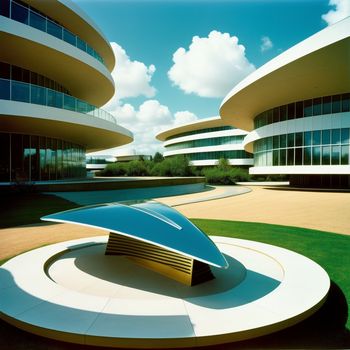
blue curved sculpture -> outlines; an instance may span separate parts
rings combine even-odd
[[[183,270],[182,265],[191,266],[192,272],[196,269],[204,275],[202,263],[221,268],[228,268],[228,262],[208,236],[185,217],[172,208],[155,201],[131,201],[133,202],[109,203],[85,207],[61,212],[42,217],[40,220],[58,222],[73,223],[107,230],[111,233],[107,247],[106,254],[121,254],[130,256],[137,260],[142,260],[144,266],[164,272],[164,264],[178,270]],[[159,269],[154,266],[161,264],[163,268]],[[191,285],[201,282],[191,281]],[[169,271],[164,273],[170,275]]]

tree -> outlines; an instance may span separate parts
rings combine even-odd
[[[163,155],[159,152],[156,152],[153,158],[154,163],[159,163],[163,161],[164,159]]]

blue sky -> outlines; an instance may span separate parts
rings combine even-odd
[[[74,0],[94,21],[113,45],[117,59],[117,64],[113,75],[116,81],[117,92],[113,100],[104,107],[116,115],[120,123],[135,133],[135,142],[127,147],[127,153],[133,149],[138,153],[152,153],[161,149],[159,143],[154,141],[154,135],[161,130],[183,123],[217,115],[221,100],[237,82],[252,71],[295,44],[324,28],[348,12],[350,7],[350,0],[188,0],[160,0],[156,1],[138,0]],[[178,50],[178,60],[174,63],[173,56]],[[194,37],[198,37],[197,44],[191,45]],[[329,12],[328,17],[321,17]]]

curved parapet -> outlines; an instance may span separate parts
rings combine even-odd
[[[172,278],[183,281],[178,275],[183,273],[189,276],[190,280],[183,283],[192,285],[199,279],[197,271],[201,274],[207,274],[205,268],[201,263],[221,268],[228,268],[228,263],[216,246],[203,232],[177,211],[163,204],[153,201],[135,201],[120,203],[111,203],[85,207],[61,212],[40,218],[47,221],[71,223],[104,229],[111,232],[106,254],[114,254],[131,256],[137,260],[143,259],[142,264]],[[144,261],[151,261],[151,263],[144,263]],[[166,270],[164,274],[164,266],[166,266]],[[177,270],[174,278],[174,270]]]

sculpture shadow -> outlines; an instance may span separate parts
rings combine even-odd
[[[225,257],[230,265],[228,269],[211,268],[215,277],[213,280],[191,287],[182,284],[136,264],[123,256],[104,256],[105,245],[85,247],[83,251],[78,249],[64,255],[59,259],[74,259],[75,266],[80,270],[89,275],[105,281],[145,292],[161,294],[166,296],[184,299],[189,302],[198,305],[209,308],[218,309],[222,309],[241,306],[263,297],[277,288],[280,282],[268,276],[246,269],[239,261],[227,255]],[[84,289],[87,294],[89,289]]]

